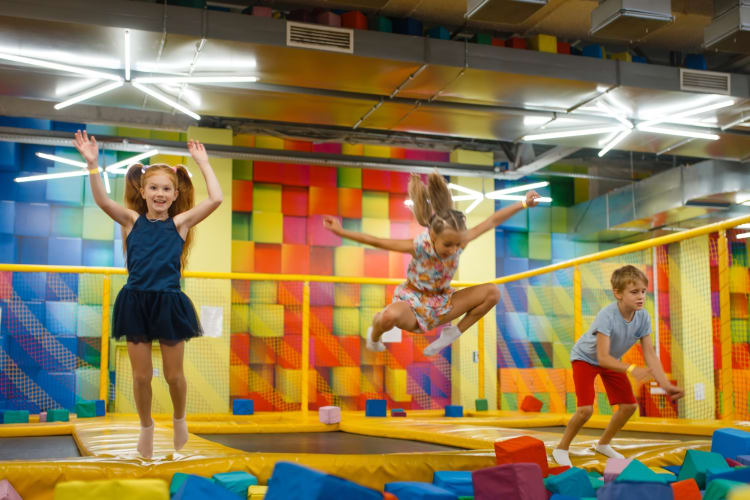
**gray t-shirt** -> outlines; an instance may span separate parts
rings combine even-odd
[[[596,331],[610,337],[610,353],[614,358],[619,359],[636,343],[643,337],[651,334],[651,323],[649,314],[643,309],[636,311],[631,321],[626,322],[619,310],[617,302],[613,302],[600,310],[590,328],[576,343],[571,351],[571,361],[580,360],[598,366]]]

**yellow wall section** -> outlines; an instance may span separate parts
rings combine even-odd
[[[478,388],[478,365],[473,360],[473,352],[478,350],[477,337],[477,326],[476,324],[459,337],[452,354],[452,403],[463,405],[466,410],[473,410]],[[485,281],[495,276],[495,243],[494,228],[470,243],[463,252],[455,278],[457,280]],[[485,396],[491,409],[497,407],[496,396],[497,338],[495,308],[485,315],[484,328],[485,348]],[[452,177],[451,182],[481,192],[489,192],[495,189],[493,179],[466,177]],[[467,227],[472,227],[484,220],[494,212],[494,203],[484,199],[467,217]],[[471,202],[457,202],[457,208],[464,211]]]

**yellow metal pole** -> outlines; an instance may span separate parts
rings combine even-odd
[[[302,353],[301,368],[302,372],[301,377],[301,409],[303,417],[307,418],[308,412],[309,388],[309,355],[310,303],[310,286],[308,281],[305,281],[303,287],[302,318]]]
[[[731,421],[734,417],[732,363],[732,342],[730,316],[730,304],[728,243],[725,230],[720,230],[717,244],[718,275],[719,295],[721,368],[719,376],[721,400],[719,411],[720,418]]]
[[[577,341],[583,333],[582,308],[582,291],[581,276],[579,266],[575,266],[573,273],[573,290],[574,322],[574,339]]]
[[[478,332],[477,338],[478,346],[478,399],[485,399],[485,350],[484,327],[484,317],[480,317],[477,324]]]
[[[109,275],[105,275],[103,281],[102,308],[102,316],[100,364],[99,399],[104,400],[106,405],[108,401],[109,383],[108,371],[109,365],[109,349],[110,327],[110,300],[111,278]]]

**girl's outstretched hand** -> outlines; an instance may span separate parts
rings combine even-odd
[[[338,235],[343,229],[341,224],[337,217],[326,215],[323,218],[323,224],[325,228]]]
[[[98,146],[94,136],[88,137],[87,132],[78,130],[75,134],[73,142],[74,147],[76,148],[87,163],[98,163]]]
[[[526,199],[525,199],[527,207],[532,207],[537,206],[539,202],[536,200],[541,197],[540,196],[536,191],[531,190],[526,193]]]
[[[187,148],[195,162],[199,164],[208,163],[208,156],[206,151],[205,146],[198,141],[193,140],[189,140],[187,144]]]

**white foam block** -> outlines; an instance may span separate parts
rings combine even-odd
[[[385,332],[384,333],[381,338],[381,341],[385,343],[402,343],[402,330],[399,328],[394,328],[390,330]]]

